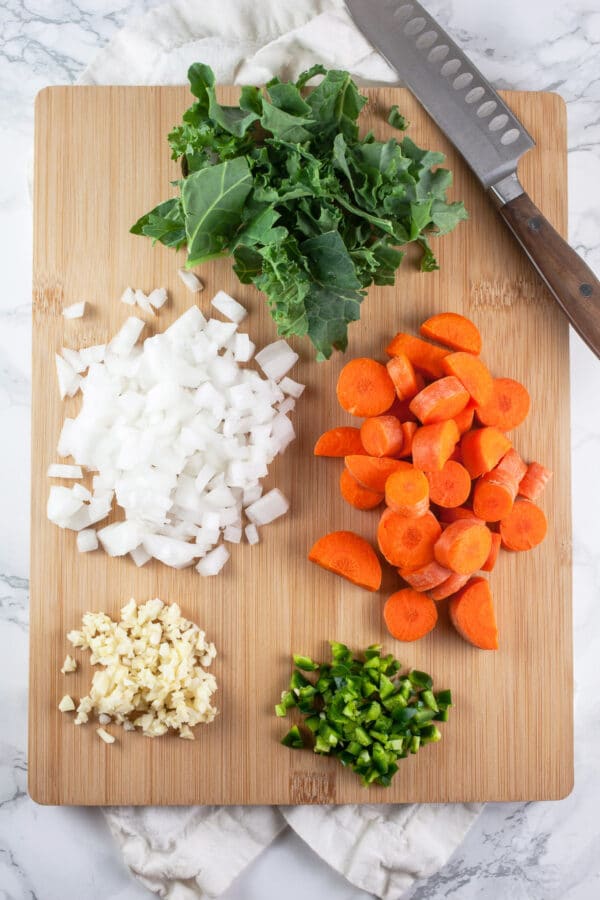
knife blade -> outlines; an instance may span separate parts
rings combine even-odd
[[[345,0],[349,14],[367,39],[396,70],[404,82],[464,158],[496,205],[501,216],[576,330],[596,355],[600,357],[600,283],[590,268],[554,229],[526,193],[517,175],[519,159],[536,144],[523,125],[460,48],[425,9],[415,0]]]

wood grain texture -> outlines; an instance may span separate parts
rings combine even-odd
[[[308,385],[295,418],[299,439],[273,467],[268,484],[278,485],[291,500],[291,514],[264,530],[261,545],[234,547],[230,563],[219,578],[203,579],[192,570],[174,571],[155,563],[138,570],[129,559],[110,559],[101,552],[78,555],[74,535],[49,524],[45,515],[48,464],[56,460],[55,448],[63,417],[78,408],[77,398],[61,404],[55,382],[53,355],[61,346],[77,347],[107,340],[130,313],[118,300],[124,286],[169,288],[170,301],[146,330],[163,329],[193,301],[175,273],[184,257],[127,233],[131,222],[166,195],[177,172],[164,138],[190,100],[186,88],[54,88],[43,90],[36,104],[32,522],[29,789],[35,801],[58,804],[311,803],[518,800],[561,798],[571,790],[573,777],[568,340],[567,324],[462,161],[408,92],[394,88],[369,89],[372,104],[363,124],[383,136],[388,106],[397,102],[412,124],[410,134],[418,143],[445,151],[455,175],[454,197],[464,198],[471,219],[435,245],[442,269],[434,274],[420,274],[409,257],[404,263],[396,288],[371,288],[359,322],[351,327],[349,355],[383,355],[383,347],[397,330],[415,330],[425,317],[448,308],[472,316],[484,335],[484,356],[494,372],[522,379],[532,392],[533,414],[515,434],[515,445],[526,458],[539,459],[556,472],[542,502],[551,523],[547,542],[529,554],[503,553],[490,579],[497,607],[501,646],[499,653],[478,652],[451,629],[443,602],[438,627],[422,641],[406,646],[389,638],[382,621],[382,604],[397,584],[389,569],[381,593],[369,594],[306,562],[307,549],[325,531],[348,528],[373,537],[378,514],[351,510],[337,494],[340,461],[313,458],[312,445],[323,429],[349,421],[336,405],[334,387],[343,358],[316,365],[307,342],[298,342],[301,361],[293,375]],[[56,707],[66,690],[78,698],[86,690],[92,673],[85,654],[78,673],[65,677],[58,672],[68,647],[65,636],[87,610],[103,610],[114,616],[132,595],[140,602],[155,596],[180,603],[185,615],[202,625],[218,646],[219,716],[213,725],[197,727],[193,744],[170,736],[152,740],[114,728],[119,742],[107,747],[96,737],[94,725],[75,727]],[[452,687],[456,705],[440,743],[403,762],[392,788],[363,790],[353,773],[308,752],[292,752],[277,743],[288,726],[273,716],[273,706],[288,681],[292,651],[324,657],[330,637],[359,649],[378,641],[409,665],[431,672],[438,687]],[[520,174],[526,189],[559,231],[566,232],[566,124],[563,102],[553,94],[508,93],[507,100],[538,143],[524,159]],[[262,298],[253,288],[239,285],[226,260],[202,268],[206,289],[198,301],[205,311],[215,290],[224,287],[249,307],[248,329],[260,345],[276,336]],[[84,319],[64,321],[60,308],[84,297],[92,306]]]

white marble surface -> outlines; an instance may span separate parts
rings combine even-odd
[[[26,795],[26,756],[28,548],[28,474],[30,394],[30,322],[31,212],[27,190],[27,166],[33,131],[32,100],[41,86],[71,82],[126,18],[157,5],[154,0],[6,0],[0,6],[0,200],[1,266],[4,288],[0,296],[0,697],[0,900],[63,900],[67,898],[127,900],[153,896],[132,880],[119,858],[99,810],[36,807]],[[597,812],[600,795],[600,691],[598,605],[600,598],[600,465],[600,364],[575,336],[571,356],[574,551],[576,778],[574,793],[561,803],[489,804],[463,844],[442,872],[411,889],[409,900],[456,897],[462,900],[592,900],[600,895],[600,841]],[[556,90],[567,100],[569,112],[570,240],[598,272],[600,266],[600,0],[504,0],[503,4],[470,0],[429,0],[426,5],[461,43],[494,84],[500,87]],[[288,900],[299,900],[308,894],[338,900],[366,898],[314,856],[299,839],[286,832],[267,850],[226,893],[227,900],[268,900],[285,895]]]

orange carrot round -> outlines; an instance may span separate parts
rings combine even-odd
[[[470,430],[472,426],[475,412],[475,408],[471,401],[462,411],[453,417],[456,424],[461,435]]]
[[[501,538],[500,534],[496,532],[492,532],[492,544],[489,556],[485,563],[481,567],[482,571],[492,571],[495,567],[501,544]]]
[[[385,485],[385,498],[387,506],[392,510],[400,515],[415,518],[423,516],[429,510],[429,483],[424,473],[413,467],[395,472],[389,476]]]
[[[386,348],[386,353],[392,357],[402,354],[406,355],[415,369],[428,378],[438,378],[443,376],[444,372],[441,366],[442,359],[448,355],[448,351],[406,333],[398,333]]]
[[[379,524],[377,534],[378,544],[382,554],[391,565],[408,570],[418,568],[425,565],[434,559],[434,546],[441,533],[441,528],[434,515],[430,512],[419,518],[408,518],[400,515],[388,509],[383,512]]]
[[[544,512],[532,502],[527,500],[517,500],[513,505],[511,512],[505,518],[500,521],[500,533],[503,546],[510,550],[521,551],[530,550],[542,542],[547,532],[547,522]]]
[[[413,437],[412,450],[414,466],[424,471],[437,471],[441,470],[453,451],[460,437],[456,423],[451,419],[447,421],[423,426],[416,431]]]
[[[527,469],[526,465],[516,450],[511,447],[495,467],[488,473],[489,477],[496,481],[506,483],[516,490]]]
[[[431,590],[440,585],[452,575],[451,571],[441,566],[434,560],[424,566],[412,570],[404,569],[397,569],[400,576],[415,590],[422,592]]]
[[[339,575],[357,585],[371,591],[376,591],[380,588],[382,576],[381,564],[375,552],[369,543],[362,537],[350,531],[338,531],[327,534],[315,542],[308,555],[308,559],[325,569]]]
[[[410,588],[405,588],[391,595],[387,600],[384,606],[384,620],[389,632],[395,639],[407,642],[412,642],[424,636],[434,628],[438,617],[437,608],[429,597]]]
[[[393,473],[400,470],[413,467],[408,462],[384,457],[383,458],[360,455],[350,455],[345,458],[346,468],[359,484],[372,491],[383,494],[385,490],[385,485],[388,477]]]
[[[493,384],[493,379],[488,369],[478,357],[466,352],[458,352],[449,355],[442,360],[441,365],[444,372],[448,375],[456,376],[464,386],[477,406],[487,403],[492,398]]]
[[[451,312],[446,312],[430,317],[420,326],[420,333],[425,337],[437,341],[444,345],[460,351],[465,351],[477,355],[481,352],[482,342],[480,332],[472,321],[459,314]]]
[[[510,378],[493,378],[491,397],[486,402],[479,405],[477,411],[477,416],[482,425],[492,425],[504,431],[508,431],[518,426],[524,421],[528,414],[530,406],[530,396],[526,388],[519,382]]]
[[[344,500],[354,507],[360,510],[368,510],[373,509],[383,502],[384,495],[365,488],[356,481],[347,469],[343,468],[340,478],[340,491]]]
[[[426,472],[429,485],[431,502],[445,508],[452,508],[460,506],[468,499],[471,491],[471,477],[463,465],[449,459],[441,470]]]
[[[452,573],[442,584],[428,591],[430,598],[437,602],[452,596],[466,584],[471,576]]]
[[[377,416],[385,412],[392,404],[395,398],[395,389],[385,366],[369,358],[356,358],[347,363],[341,370],[338,380],[336,390],[338,400],[343,409],[353,415],[361,417]]]
[[[490,650],[498,650],[498,633],[491,592],[487,581],[479,576],[471,579],[449,603],[449,613],[451,622],[461,637],[479,649]]]
[[[408,357],[403,352],[388,361],[386,367],[395,389],[396,395],[399,400],[410,400],[416,395],[420,388],[414,368]]]
[[[492,540],[490,531],[485,525],[466,520],[460,520],[448,525],[436,542],[434,549],[434,556],[438,563],[458,574],[471,574],[479,569],[489,556]]]
[[[488,480],[488,476],[484,476],[476,482],[473,494],[473,511],[477,517],[487,522],[496,522],[506,517],[512,508],[516,493],[516,489],[512,489],[510,485],[492,480]]]
[[[410,404],[410,408],[414,415],[424,424],[439,422],[456,417],[466,406],[470,400],[470,395],[459,380],[453,376],[447,376],[429,384],[414,397]]]
[[[493,469],[512,446],[511,441],[500,431],[494,427],[486,427],[473,430],[462,436],[461,443],[461,449],[464,465],[473,479]]]
[[[537,462],[531,462],[519,482],[518,493],[526,498],[530,500],[535,500],[540,496],[549,480],[552,476],[552,472]]]
[[[360,454],[364,455],[366,452],[361,442],[360,429],[355,427],[347,426],[333,428],[327,431],[322,434],[317,441],[314,448],[314,455],[326,457],[344,457],[348,455]]]
[[[366,418],[360,430],[362,444],[368,455],[376,457],[392,457],[400,455],[403,447],[404,439],[401,423],[395,416],[387,415]]]
[[[401,457],[410,457],[412,454],[412,444],[414,435],[418,429],[418,425],[414,422],[410,421],[402,422],[401,426],[403,435],[403,443],[401,452],[397,455]]]

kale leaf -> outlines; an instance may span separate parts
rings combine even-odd
[[[361,139],[357,120],[367,99],[360,94],[349,73],[316,66],[301,75],[295,83],[273,78],[263,91],[251,86],[242,87],[238,106],[223,106],[217,99],[214,73],[209,66],[196,62],[187,73],[195,101],[168,136],[173,159],[181,160],[182,172],[178,196],[160,204],[137,221],[130,230],[177,249],[187,244],[189,268],[220,255],[232,255],[238,279],[263,291],[280,335],[308,335],[320,361],[347,347],[349,324],[360,317],[360,305],[370,284],[393,285],[407,243],[416,242],[422,250],[421,269],[428,272],[439,268],[429,238],[449,233],[467,215],[462,203],[445,200],[452,178],[442,154],[417,147],[406,135],[378,142],[370,132]],[[394,105],[387,122],[404,132],[409,125]],[[310,92],[305,84],[317,75],[323,78]]]

